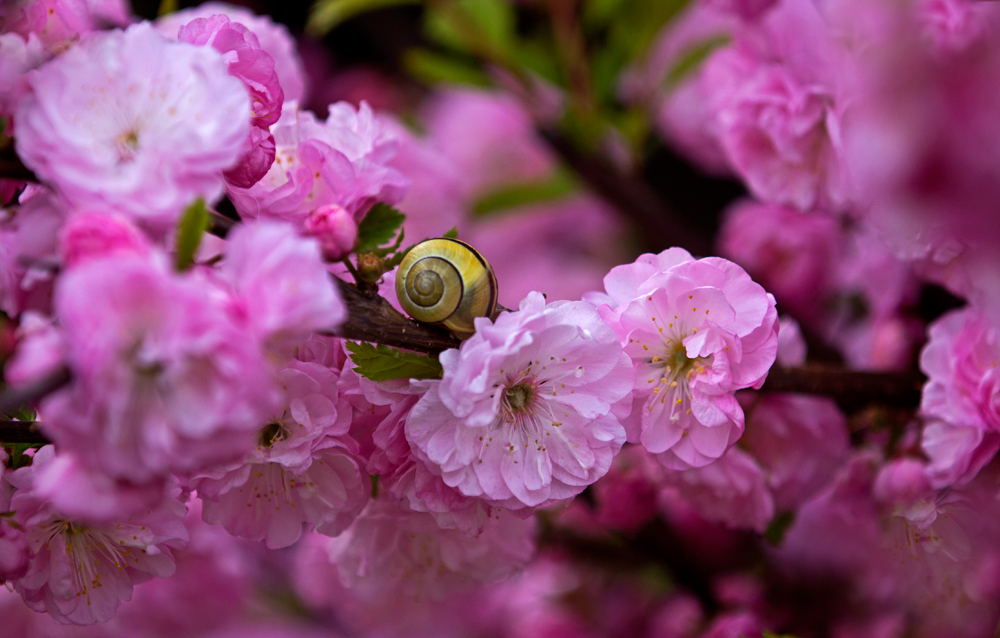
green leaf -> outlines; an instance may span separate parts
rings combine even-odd
[[[691,73],[697,69],[714,51],[728,44],[732,39],[725,35],[718,35],[701,41],[690,47],[682,54],[669,71],[663,82],[668,89],[675,87]]]
[[[398,251],[405,237],[405,229],[401,228],[393,245],[385,248],[376,249],[370,252],[384,258],[391,253]]]
[[[536,182],[518,184],[486,194],[475,203],[473,210],[476,215],[482,216],[496,211],[534,204],[554,201],[565,198],[578,190],[576,182],[571,174],[566,169],[557,169],[548,180]]]
[[[515,39],[516,14],[513,6],[505,0],[452,0],[451,2],[441,3],[434,7],[429,7],[425,15],[425,33],[433,41],[443,46],[467,53],[474,53],[483,44],[469,38],[484,38],[492,47],[509,52]]]
[[[197,250],[204,232],[209,228],[210,222],[209,214],[203,199],[199,197],[194,203],[187,207],[179,220],[176,235],[176,268],[180,271],[186,270],[193,264],[194,256]]]
[[[305,29],[307,34],[319,39],[339,24],[359,14],[377,9],[395,6],[420,4],[421,0],[318,0],[312,5]]]
[[[4,446],[8,452],[8,466],[12,471],[31,464],[32,457],[23,453],[29,449],[42,447],[42,443],[13,443]]]
[[[770,523],[764,533],[764,536],[768,543],[775,547],[779,547],[783,540],[785,534],[794,521],[795,516],[794,512],[785,512],[776,516]]]
[[[376,203],[368,212],[359,225],[357,253],[371,252],[381,246],[390,242],[405,220],[405,215],[391,206],[381,203]]]
[[[375,346],[365,343],[346,342],[346,347],[350,351],[352,361],[358,366],[353,369],[363,376],[374,381],[382,381],[401,378],[439,378],[443,374],[443,370],[437,358],[415,353],[405,352],[381,345]]]
[[[457,227],[453,226],[451,229],[442,235],[443,238],[452,239],[458,239],[458,232]]]
[[[417,48],[408,50],[404,55],[403,60],[404,67],[409,74],[417,80],[425,84],[431,85],[440,83],[463,84],[478,86],[491,86],[492,82],[488,75],[478,66],[461,59],[455,57]]]

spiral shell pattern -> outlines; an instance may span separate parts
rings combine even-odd
[[[474,333],[474,318],[482,316],[491,316],[497,304],[497,287],[495,275],[486,260],[472,247],[461,241],[445,238],[425,240],[413,247],[402,261],[396,276],[396,293],[400,304],[409,316],[421,322],[439,324],[457,333]]]

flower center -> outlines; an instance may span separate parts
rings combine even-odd
[[[259,440],[259,445],[266,448],[270,448],[274,444],[287,438],[288,432],[280,422],[275,421],[268,424],[261,430]]]
[[[533,403],[536,393],[534,386],[528,383],[523,382],[515,385],[505,390],[505,399],[511,410],[517,412],[526,412]]]

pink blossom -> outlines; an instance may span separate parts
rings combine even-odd
[[[470,537],[459,531],[440,529],[430,515],[406,510],[388,499],[382,498],[372,502],[353,525],[339,537],[329,540],[326,547],[329,560],[337,565],[341,579],[347,587],[366,597],[397,591],[424,599],[435,599],[478,583],[491,583],[506,579],[520,571],[534,553],[534,520],[520,518],[505,512],[489,522],[484,532],[476,537]]]
[[[777,0],[703,0],[704,4],[714,7],[721,11],[729,12],[738,15],[745,20],[755,20],[777,3]]]
[[[662,478],[662,471],[645,450],[635,445],[626,445],[615,459],[609,472],[594,484],[592,490],[594,495],[597,523],[617,531],[634,532],[655,516],[657,504],[657,485]]]
[[[155,25],[162,34],[171,39],[176,39],[180,27],[198,18],[207,18],[217,14],[225,15],[233,22],[241,24],[255,34],[261,47],[274,61],[275,69],[286,100],[303,100],[307,89],[305,74],[295,41],[284,25],[273,21],[270,17],[256,15],[245,7],[219,2],[208,2],[195,7],[174,12],[160,18]]]
[[[972,307],[947,314],[928,327],[929,340],[920,356],[920,366],[929,379],[924,388],[921,409],[925,415],[937,418],[955,426],[975,427],[986,432],[1000,432],[1000,372],[995,365],[1000,359],[1000,341],[995,327],[984,313]]]
[[[576,495],[607,472],[626,435],[620,421],[630,411],[630,392],[634,383],[630,364],[614,335],[590,305],[583,302],[554,302],[546,305],[541,293],[530,293],[517,312],[502,313],[494,325],[484,318],[476,319],[477,332],[457,349],[439,355],[444,371],[442,381],[429,381],[427,392],[413,408],[404,428],[414,454],[459,492],[507,509],[531,508]]]
[[[805,363],[807,355],[807,346],[798,323],[793,317],[781,316],[779,320],[779,328],[777,358],[778,364],[785,367],[792,367],[801,366]]]
[[[268,173],[249,189],[230,186],[229,193],[240,215],[246,218],[269,217],[302,223],[310,211],[325,205],[338,204],[350,211],[358,222],[376,200],[391,204],[401,199],[408,184],[406,178],[388,164],[395,153],[396,141],[382,121],[363,102],[357,110],[345,103],[332,104],[326,123],[320,123],[311,112],[300,110],[294,102],[284,105],[280,120],[269,128],[276,144],[276,158]]]
[[[761,398],[753,409],[741,444],[762,466],[778,512],[793,511],[826,486],[849,454],[848,428],[845,417],[830,399],[799,395],[771,395]]]
[[[222,267],[222,276],[236,289],[238,313],[247,321],[252,332],[268,345],[275,346],[302,341],[315,331],[336,328],[346,319],[347,309],[334,282],[323,263],[319,245],[315,240],[298,236],[290,225],[272,222],[255,222],[239,226],[229,236],[226,257]]]
[[[0,21],[4,26],[4,30],[16,33],[26,38],[33,35],[39,37],[46,48],[55,54],[59,54],[86,34],[109,24],[124,27],[132,19],[125,0],[25,0],[21,2],[6,3],[0,12]]]
[[[616,267],[605,278],[605,288],[617,307],[602,306],[602,313],[613,325],[636,368],[637,387],[634,394],[639,428],[634,428],[628,439],[638,441],[666,467],[680,469],[705,466],[721,456],[743,434],[744,414],[733,393],[738,389],[761,386],[776,356],[778,319],[773,297],[757,284],[737,264],[718,258],[693,259],[685,250],[674,247],[657,255],[645,254],[632,264]]]
[[[285,391],[284,408],[273,415],[259,431],[257,448],[240,462],[211,469],[191,483],[203,501],[205,522],[222,525],[233,535],[254,540],[264,540],[269,548],[285,547],[298,540],[304,522],[324,534],[337,535],[351,523],[367,502],[371,489],[370,482],[357,457],[357,444],[346,435],[352,413],[350,405],[338,394],[336,373],[319,364],[293,361],[277,375]]]
[[[924,425],[921,440],[921,448],[930,461],[927,468],[928,477],[935,488],[943,488],[954,485],[962,485],[973,479],[997,454],[1000,449],[1000,433],[986,430],[976,426],[954,425],[935,419]]]
[[[67,215],[65,204],[60,198],[44,187],[30,185],[22,192],[17,210],[0,210],[0,309],[13,318],[28,309],[46,314],[50,312],[58,245],[59,230]]]
[[[251,447],[253,434],[273,408],[276,397],[269,368],[253,335],[229,315],[224,299],[195,274],[181,275],[172,274],[162,259],[120,253],[112,258],[87,260],[61,275],[54,303],[74,379],[69,386],[47,397],[40,406],[45,432],[66,451],[77,455],[90,466],[111,476],[137,482],[161,480],[166,472],[185,473],[242,456]]]
[[[428,133],[436,148],[456,166],[461,167],[459,175],[464,191],[468,197],[480,196],[514,183],[544,180],[553,168],[553,160],[549,151],[537,136],[530,114],[515,98],[498,93],[472,89],[453,89],[438,93],[428,104],[424,119]]]
[[[0,582],[17,580],[25,576],[29,566],[29,554],[26,542],[24,530],[18,525],[4,518],[0,523]]]
[[[799,316],[812,320],[821,319],[821,304],[834,288],[841,249],[841,235],[836,220],[823,215],[811,214],[806,215],[785,206],[758,203],[751,200],[743,200],[726,211],[718,242],[719,254],[737,262],[777,296],[783,307],[790,309]]]
[[[249,136],[245,144],[245,153],[235,165],[223,172],[228,184],[235,187],[248,188],[260,180],[270,169],[276,157],[276,150],[274,138],[267,129],[255,126],[251,128]]]
[[[252,124],[265,130],[279,119],[284,98],[280,84],[274,68],[274,60],[261,47],[256,36],[246,27],[238,22],[232,22],[224,15],[214,15],[206,18],[196,18],[180,28],[177,34],[178,41],[198,45],[209,46],[223,54],[229,73],[243,82],[250,95]]]
[[[212,200],[222,193],[221,171],[230,167],[240,156],[249,131],[249,105],[243,84],[228,74],[222,57],[212,49],[164,40],[146,23],[125,30],[95,34],[36,71],[30,79],[32,92],[21,99],[16,115],[17,129],[16,148],[24,163],[75,206],[109,208],[129,213],[158,232],[165,231],[197,196]],[[149,60],[160,62],[151,68]]]
[[[351,214],[340,205],[330,205],[318,208],[311,212],[305,221],[304,228],[307,234],[317,238],[320,245],[325,259],[332,262],[341,260],[353,250],[358,238],[358,231],[357,224]]]
[[[25,37],[15,33],[3,33],[0,37],[0,114],[6,117],[11,116],[16,109],[18,100],[29,90],[27,72],[37,67],[47,60],[50,56],[34,33]],[[12,133],[9,123],[4,133],[8,135]]]
[[[722,522],[728,527],[736,529],[749,529],[762,533],[775,515],[775,504],[767,485],[764,471],[751,455],[737,448],[732,448],[708,466],[677,472],[666,472],[664,476],[667,484],[672,486],[689,502],[700,515],[709,520]]]
[[[181,502],[172,498],[165,499],[160,507],[115,523],[95,524],[65,516],[33,491],[33,476],[55,458],[53,448],[47,445],[34,456],[32,465],[14,472],[9,479],[18,489],[12,503],[18,523],[26,529],[31,558],[27,574],[12,583],[27,605],[37,611],[46,611],[59,622],[67,624],[90,624],[109,620],[122,601],[130,599],[133,584],[155,577],[166,578],[174,573],[174,564],[171,549],[182,548],[188,542],[188,534],[182,523],[186,509]]]
[[[95,213],[75,214],[62,228],[59,239],[59,252],[64,268],[72,268],[87,260],[120,254],[148,255],[151,250],[150,242],[143,233],[126,218],[120,216]]]

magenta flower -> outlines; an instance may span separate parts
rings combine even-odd
[[[25,163],[42,179],[50,183],[74,206],[108,208],[129,213],[157,232],[170,228],[185,207],[199,196],[211,201],[222,193],[221,171],[232,166],[243,153],[250,126],[250,109],[244,84],[229,75],[221,55],[210,49],[166,40],[145,23],[124,30],[92,35],[35,72],[31,79],[32,92],[21,99],[17,112],[17,151]]]
[[[286,100],[303,100],[306,88],[306,79],[302,61],[298,53],[295,40],[284,25],[275,22],[267,16],[259,16],[244,7],[220,2],[208,2],[198,6],[171,13],[160,18],[156,23],[156,28],[165,36],[171,39],[177,39],[179,28],[197,18],[207,18],[219,14],[227,16],[232,22],[241,24],[255,34],[261,48],[273,59],[277,75]]]
[[[59,252],[63,266],[69,269],[87,260],[121,254],[149,255],[151,251],[150,242],[142,232],[126,218],[120,216],[95,213],[80,213],[70,218],[60,231],[59,244]]]
[[[636,366],[636,408],[642,408],[630,421],[639,423],[642,432],[630,432],[630,440],[637,440],[667,468],[682,469],[705,466],[724,454],[741,436],[745,417],[733,393],[739,389],[761,386],[776,356],[778,320],[774,298],[755,282],[736,264],[720,258],[693,259],[686,251],[674,247],[658,255],[643,255],[633,264],[614,268],[605,279],[606,290],[618,308],[602,307],[602,314],[611,322]]]
[[[276,144],[276,159],[267,174],[249,189],[230,185],[229,194],[241,216],[245,218],[271,217],[301,224],[310,212],[322,206],[337,204],[351,212],[357,222],[376,200],[393,204],[401,199],[410,182],[389,164],[396,151],[396,138],[364,101],[357,110],[345,103],[332,104],[326,123],[319,122],[311,112],[299,109],[295,102],[284,105],[280,120],[269,128]]]
[[[70,47],[84,35],[108,25],[125,26],[129,23],[131,16],[126,0],[27,0],[20,2],[5,3],[0,10],[0,20],[5,31],[13,32],[27,38],[33,35],[39,37],[47,49],[56,55]]]
[[[179,276],[169,271],[159,256],[120,255],[83,262],[60,276],[54,306],[65,344],[66,362],[73,371],[73,383],[42,401],[41,411],[46,433],[66,451],[79,456],[91,467],[110,476],[137,482],[161,480],[167,472],[189,473],[210,465],[239,458],[251,448],[253,434],[272,411],[277,398],[268,364],[253,333],[231,316],[225,298],[196,274]]]
[[[325,259],[332,262],[341,260],[353,250],[358,238],[358,226],[352,215],[340,205],[328,205],[316,209],[310,213],[305,222],[304,229],[307,234],[316,238],[320,245]]]
[[[318,243],[314,239],[298,236],[290,225],[271,222],[258,222],[239,226],[229,236],[226,257],[221,270],[222,277],[232,284],[236,292],[233,308],[248,324],[251,330],[266,346],[277,347],[306,340],[314,331],[335,329],[347,318],[347,310],[339,291],[324,264]]]
[[[352,413],[351,407],[338,393],[336,374],[321,364],[294,361],[277,375],[285,391],[285,407],[259,430],[257,447],[240,463],[213,469],[191,482],[204,503],[204,519],[211,524],[220,524],[234,536],[263,541],[271,548],[286,547],[299,539],[304,523],[324,534],[335,535],[347,528],[369,500],[371,485],[358,454],[357,444],[347,434]]]
[[[27,574],[11,583],[27,605],[37,611],[46,611],[60,623],[85,625],[109,620],[123,600],[130,600],[133,584],[155,577],[166,578],[174,573],[174,563],[171,550],[182,548],[188,543],[188,533],[183,523],[186,509],[178,499],[168,497],[157,507],[141,514],[111,523],[94,523],[65,516],[33,490],[33,476],[56,458],[52,446],[46,446],[35,454],[32,465],[14,472],[9,478],[18,490],[12,502],[17,522],[26,530],[31,556]]]
[[[19,99],[29,90],[27,72],[37,67],[51,56],[43,47],[36,35],[32,34],[26,38],[16,33],[3,33],[0,37],[0,114],[10,116],[14,113]],[[9,125],[5,133],[10,135]]]
[[[517,312],[502,314],[493,325],[487,319],[477,319],[477,332],[457,350],[448,350],[439,357],[445,370],[441,381],[428,382],[429,388],[411,412],[404,429],[415,454],[436,473],[440,473],[445,483],[467,496],[477,497],[505,509],[531,508],[573,496],[605,474],[626,437],[620,419],[628,414],[634,380],[632,367],[613,334],[590,305],[583,302],[554,302],[546,305],[541,293],[530,293]]]

